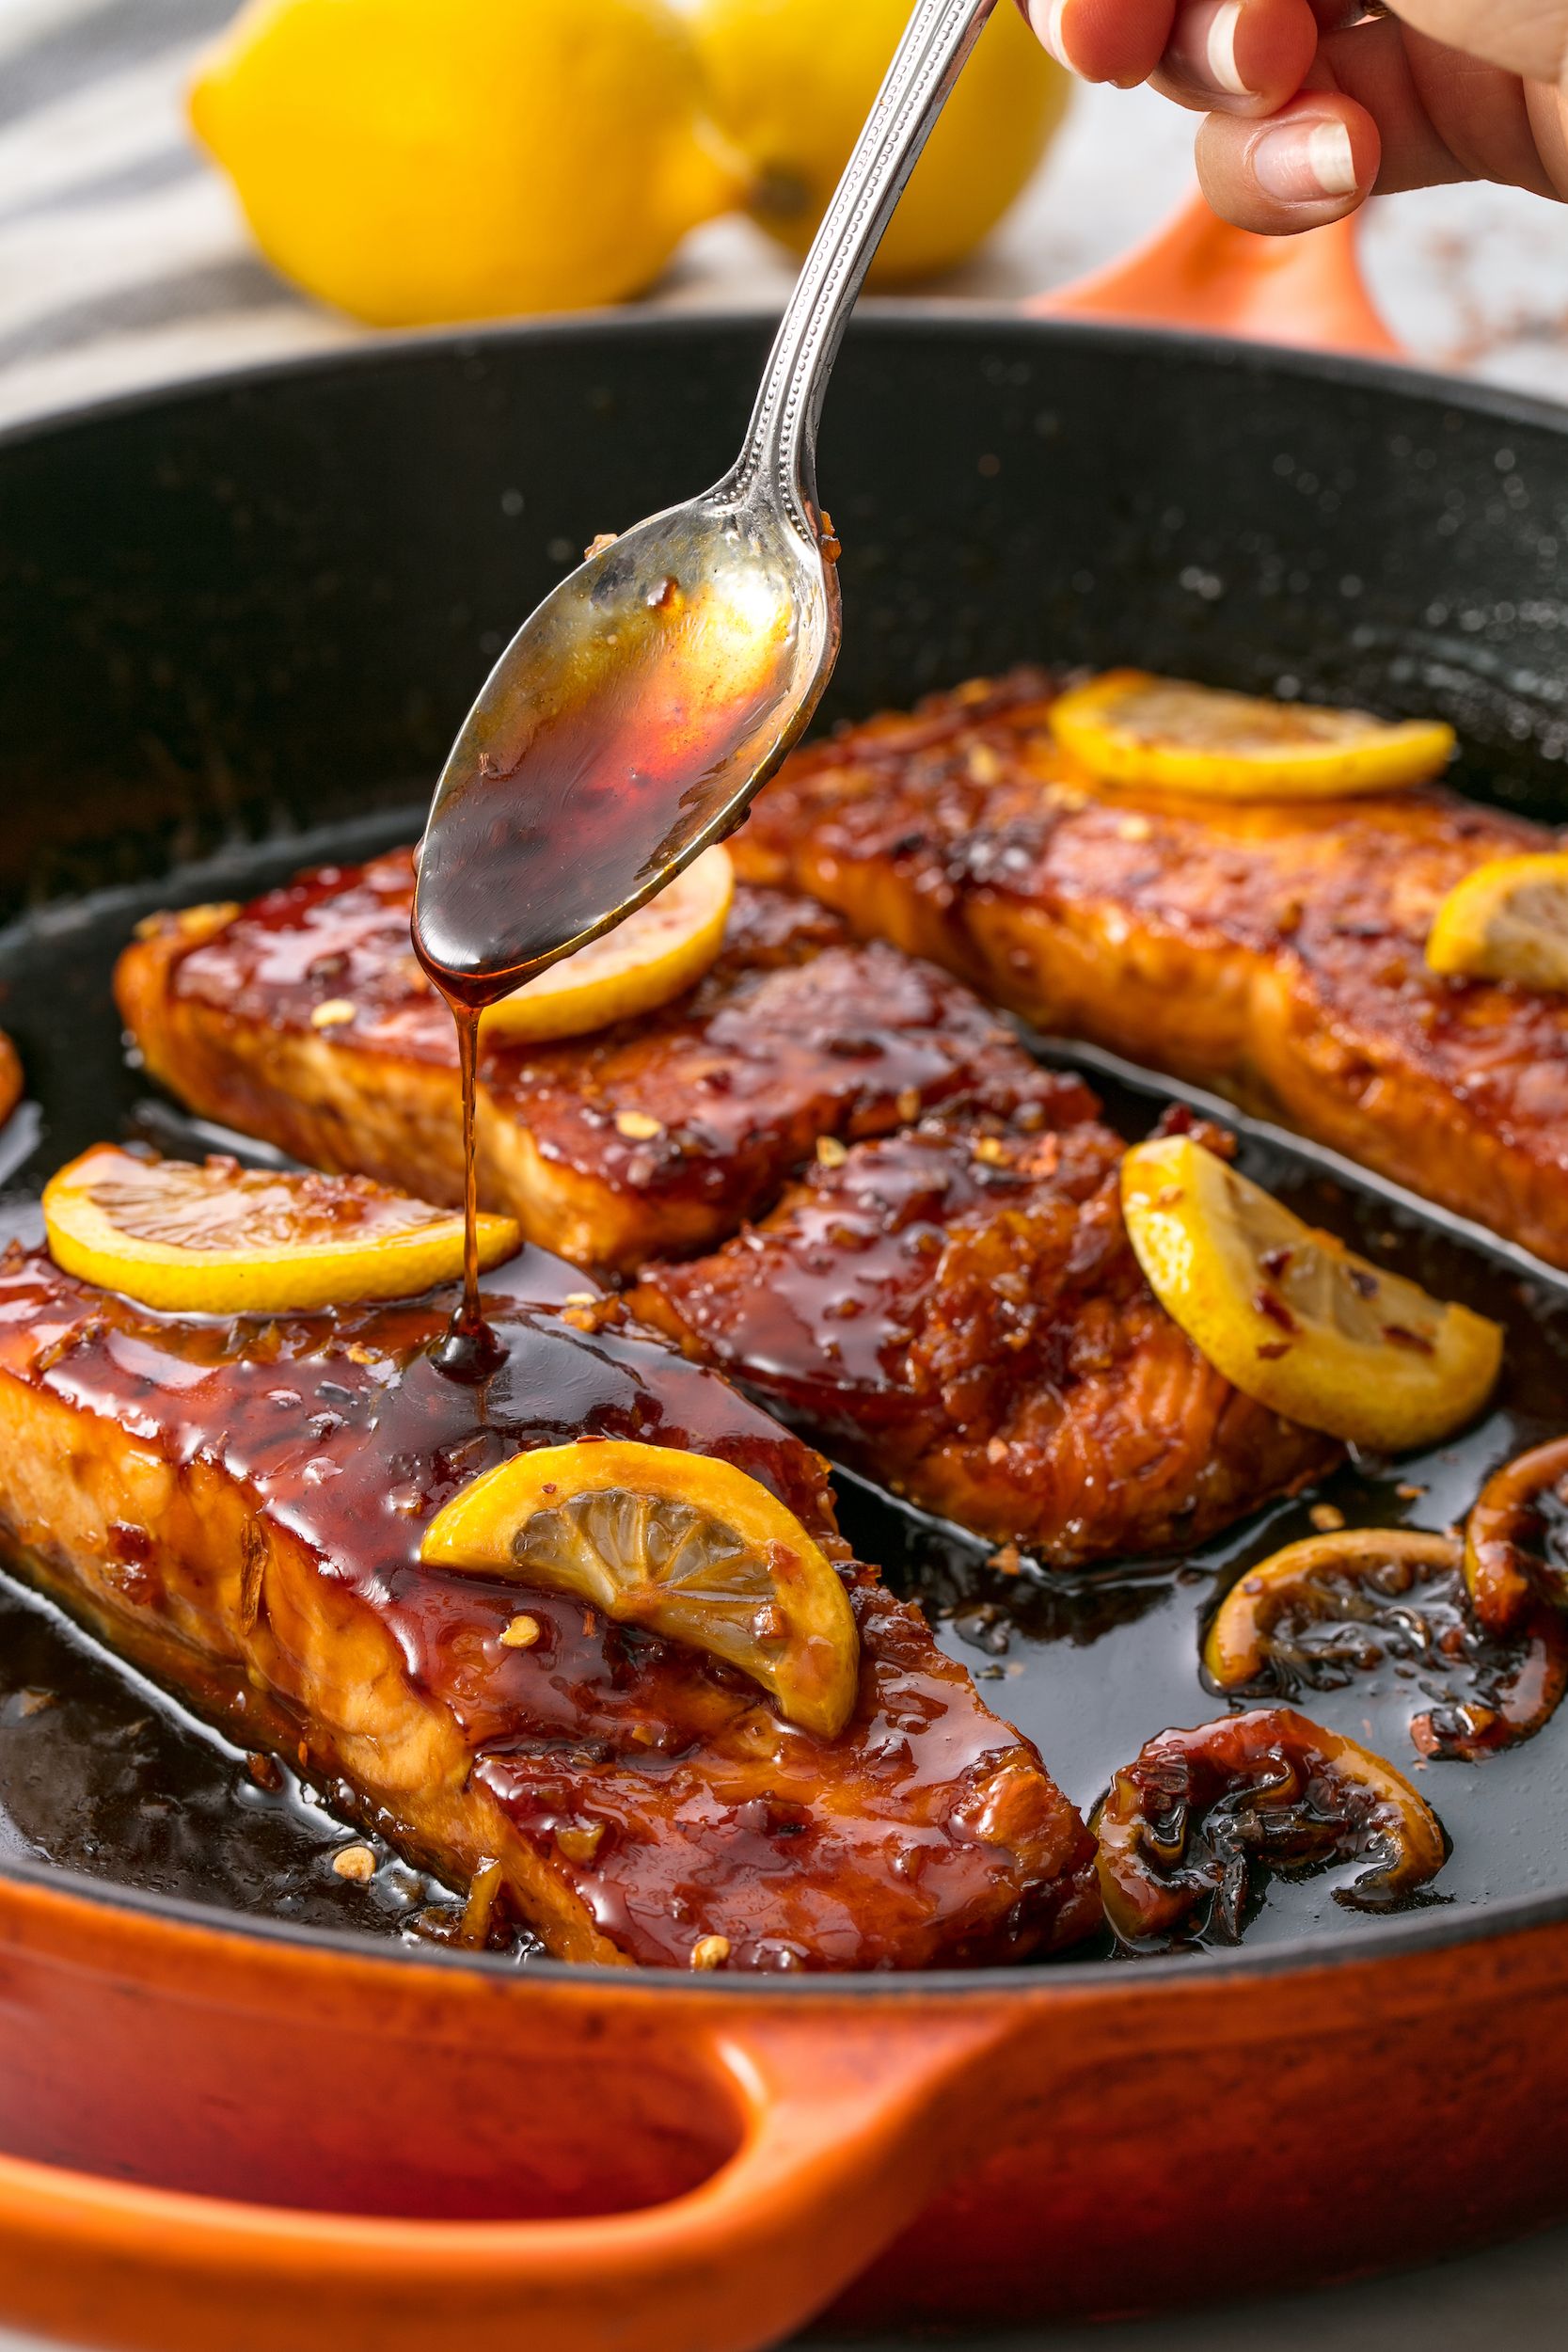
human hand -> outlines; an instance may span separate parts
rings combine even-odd
[[[1195,148],[1200,183],[1214,211],[1243,229],[1289,233],[1342,217],[1370,194],[1465,180],[1488,180],[1568,199],[1568,0],[1389,0],[1386,12],[1361,0],[1020,0],[1041,40],[1057,60],[1085,80],[1131,87],[1143,81],[1203,117]]]

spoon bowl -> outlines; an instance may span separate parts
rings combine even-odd
[[[732,479],[703,498],[649,518],[597,548],[538,608],[499,659],[464,726],[441,777],[421,850],[415,914],[415,945],[451,993],[487,998],[596,938],[741,819],[752,795],[808,724],[836,659],[840,618],[832,540]]]

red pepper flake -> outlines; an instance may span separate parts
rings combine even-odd
[[[1290,1247],[1278,1247],[1265,1253],[1259,1261],[1262,1271],[1275,1280],[1284,1276],[1291,1262],[1294,1253]]]
[[[1253,1295],[1254,1310],[1263,1315],[1282,1330],[1293,1336],[1299,1328],[1296,1319],[1282,1298],[1266,1285],[1260,1285]]]
[[[1270,1343],[1259,1343],[1256,1349],[1257,1356],[1263,1360],[1278,1360],[1290,1352],[1291,1343],[1288,1340]]]
[[[1386,1325],[1383,1328],[1385,1338],[1397,1346],[1431,1357],[1436,1352],[1431,1338],[1398,1325]]]

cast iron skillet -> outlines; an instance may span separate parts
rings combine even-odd
[[[1461,1900],[1373,1923],[1273,1908],[1238,1953],[1121,1966],[1101,1961],[972,1977],[692,1984],[464,1957],[224,1910],[219,1831],[205,1903],[103,1851],[66,1870],[6,1856],[0,1883],[0,2307],[8,2316],[127,2344],[404,2346],[481,2324],[499,2343],[695,2351],[765,2342],[865,2273],[854,2308],[892,2316],[1108,2310],[1399,2261],[1568,2211],[1568,1877],[1554,1748],[1544,1739],[1490,1820],[1506,1866],[1466,1887],[1456,1842]],[[637,319],[399,344],[110,408],[0,441],[0,982],[40,1111],[7,1139],[22,1186],[134,1109],[103,989],[109,955],[137,914],[398,835],[503,635],[591,535],[682,493],[737,436],[767,338],[760,324]],[[1386,369],[1142,334],[887,310],[857,326],[834,381],[823,483],[845,543],[846,643],[828,716],[857,714],[1018,660],[1117,660],[1454,718],[1465,741],[1465,787],[1550,817],[1568,744],[1556,585],[1568,535],[1568,430],[1545,408]],[[1512,1316],[1521,1368],[1485,1458],[1568,1419],[1560,1332],[1565,1289],[1255,1134],[1256,1165],[1312,1200],[1339,1180],[1338,1216]],[[974,1560],[862,1497],[849,1509],[947,1602]],[[1096,1674],[1096,1646],[1053,1641],[1058,1673]],[[1473,1485],[1474,1451],[1432,1473]],[[1472,1796],[1433,1788],[1450,1827]],[[1051,1720],[1028,1722],[1065,1777]]]

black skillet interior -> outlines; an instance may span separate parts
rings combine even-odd
[[[0,1177],[19,1199],[72,1151],[136,1120],[147,1089],[122,1060],[106,979],[134,919],[156,904],[258,889],[301,864],[406,835],[456,722],[506,632],[589,539],[716,475],[738,436],[766,339],[749,323],[636,322],[407,345],[122,407],[0,442],[0,1021],[21,1043],[36,1106],[0,1138]],[[822,485],[845,541],[846,642],[829,716],[855,714],[1020,660],[1117,660],[1453,717],[1465,739],[1465,787],[1550,816],[1568,743],[1555,584],[1568,535],[1568,429],[1548,411],[1355,366],[1133,335],[882,313],[851,335],[831,398]],[[89,1650],[54,1613],[10,1585],[0,1596],[0,1859],[38,1857],[119,1883],[310,1923],[401,1934],[440,1894],[388,1857],[368,1892],[330,1870],[347,1831],[326,1806],[291,1786],[261,1788],[231,1751]],[[1085,1804],[1151,1731],[1217,1712],[1196,1673],[1202,1619],[1240,1568],[1308,1528],[1307,1502],[1279,1507],[1180,1567],[1112,1573],[1071,1591],[989,1565],[985,1549],[845,1481],[847,1530],[929,1609],[943,1639]],[[1568,1426],[1568,1284],[1538,1282],[1258,1133],[1245,1163],[1320,1221],[1509,1321],[1509,1373],[1497,1407],[1476,1432],[1420,1463],[1356,1466],[1326,1492],[1347,1517],[1446,1526],[1510,1450]],[[1421,1779],[1455,1842],[1433,1900],[1467,1905],[1568,1886],[1561,1843],[1567,1723],[1481,1768],[1434,1764]],[[1391,1666],[1303,1703],[1406,1765],[1419,1683]],[[1246,1943],[1366,1925],[1333,1900],[1344,1872],[1274,1889]],[[1134,1133],[1172,1089],[1111,1081],[1112,1114]]]

